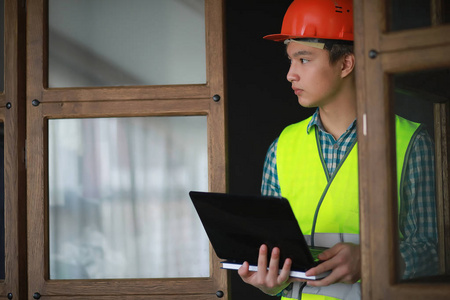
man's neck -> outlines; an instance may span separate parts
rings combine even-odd
[[[355,97],[351,97],[340,101],[336,101],[331,104],[327,105],[323,107],[319,107],[319,114],[321,122],[325,130],[333,136],[336,140],[347,130],[351,123],[355,120],[356,116],[356,102]]]

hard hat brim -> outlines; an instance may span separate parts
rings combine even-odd
[[[274,41],[279,42],[283,42],[288,39],[292,39],[301,38],[301,37],[289,35],[283,34],[270,34],[272,35],[267,35],[263,37],[265,39]]]
[[[270,34],[272,35],[267,35],[263,37],[265,39],[274,41],[279,42],[284,42],[285,40],[292,39],[301,39],[316,38],[327,40],[337,40],[330,37],[324,37],[312,36],[310,37],[306,36],[302,36],[283,34]],[[345,36],[340,38],[339,40],[350,42],[353,42],[353,34],[345,34]]]

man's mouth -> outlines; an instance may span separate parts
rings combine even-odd
[[[294,88],[293,87],[294,92],[296,95],[300,95],[303,91],[302,89]]]

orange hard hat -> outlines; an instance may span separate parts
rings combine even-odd
[[[276,41],[283,41],[290,39],[308,38],[353,41],[354,37],[353,32],[353,4],[352,0],[294,0],[289,7],[285,14],[282,25],[281,34],[276,34],[268,35],[263,38]]]

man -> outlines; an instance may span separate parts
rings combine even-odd
[[[262,190],[262,194],[286,197],[290,202],[301,228],[311,246],[329,247],[318,258],[324,262],[308,271],[306,275],[314,275],[331,270],[330,275],[319,281],[308,281],[306,285],[298,279],[289,278],[291,261],[287,258],[280,273],[278,268],[280,249],[274,248],[270,254],[265,244],[260,247],[258,272],[250,272],[245,262],[238,272],[244,281],[271,295],[282,295],[287,298],[301,299],[359,299],[361,274],[359,240],[359,213],[356,126],[356,95],[354,74],[355,58],[352,45],[353,33],[352,1],[312,0],[294,0],[285,15],[281,34],[269,35],[264,38],[285,43],[287,55],[291,63],[287,77],[300,104],[305,107],[317,107],[315,114],[306,120],[287,127],[269,148],[265,161]],[[428,187],[434,187],[434,161],[432,143],[425,130],[418,124],[396,116],[396,140],[400,219],[399,223],[401,259],[405,278],[424,275],[435,272],[437,264],[437,241],[434,194]]]

